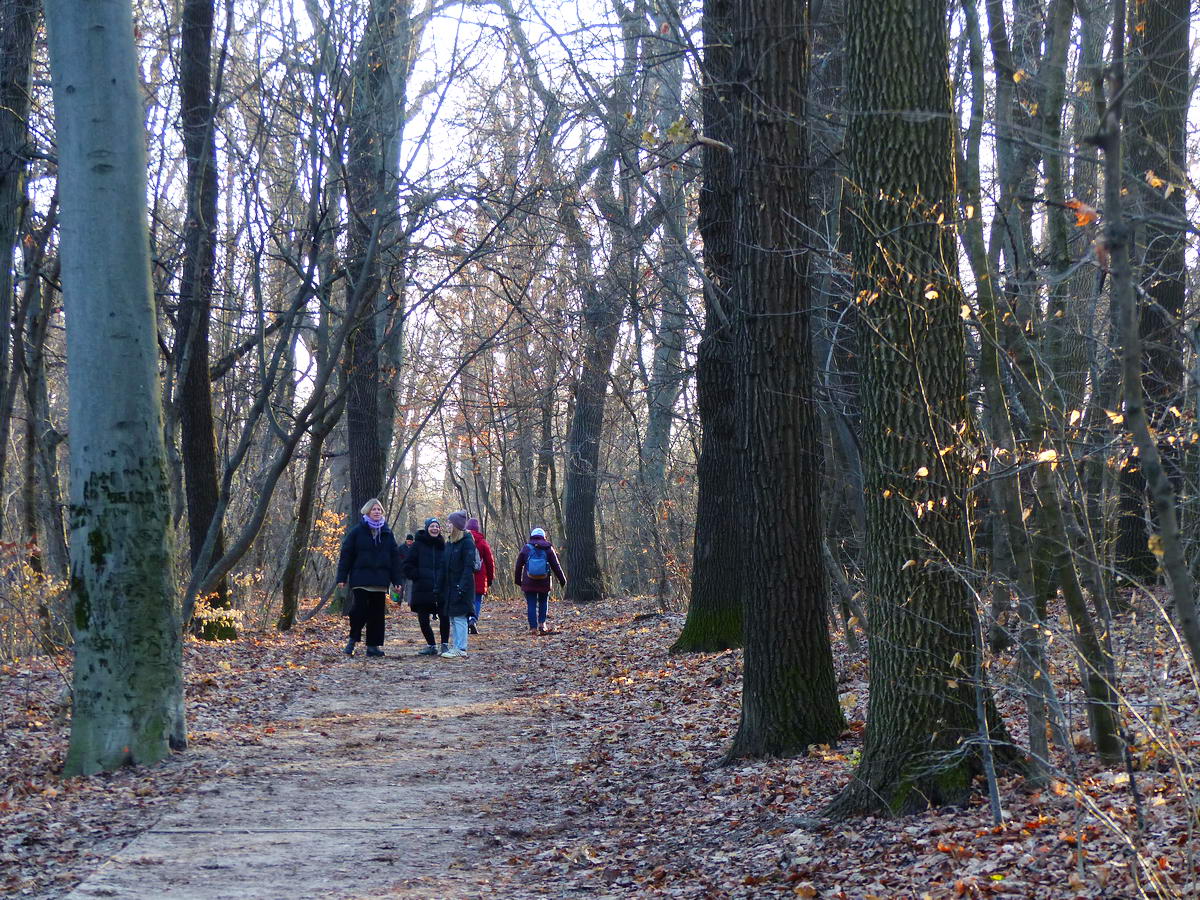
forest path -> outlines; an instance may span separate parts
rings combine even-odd
[[[532,726],[545,689],[538,656],[549,651],[555,639],[532,638],[517,622],[515,604],[499,618],[485,619],[465,661],[416,656],[412,615],[390,616],[386,659],[365,659],[361,647],[351,660],[330,648],[330,665],[271,727],[262,743],[247,743],[210,760],[218,775],[184,798],[71,892],[67,899],[185,900],[279,900],[283,898],[462,897],[514,895],[490,879],[488,846],[499,842],[493,834],[529,835],[550,816],[544,792],[538,801],[522,802],[522,788],[540,777],[546,731]]]

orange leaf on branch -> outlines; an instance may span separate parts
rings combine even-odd
[[[1092,223],[1098,219],[1099,215],[1096,209],[1080,200],[1076,199],[1070,199],[1064,204],[1067,208],[1072,210],[1075,215],[1075,223],[1077,227],[1083,227]]]

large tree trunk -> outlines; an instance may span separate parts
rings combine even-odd
[[[157,363],[157,347],[146,213],[146,162],[142,99],[139,87],[131,8],[119,0],[101,0],[83,5],[67,0],[51,0],[46,5],[57,130],[70,407],[72,588],[76,637],[73,715],[66,773],[88,774],[130,763],[149,765],[185,743],[179,616],[174,588],[170,511]]]
[[[214,112],[211,79],[212,37],[214,21],[214,0],[185,0],[181,29],[180,92],[182,131],[188,171],[183,270],[180,287],[175,363],[179,381],[178,411],[187,503],[190,563],[196,565],[218,505],[219,488],[209,360],[209,328],[214,277],[218,190],[217,185]],[[197,635],[211,640],[236,638],[238,632],[232,619],[219,613],[207,613],[197,623]],[[228,609],[231,603],[224,578],[206,604],[212,611]],[[223,533],[217,530],[212,559],[224,555]]]
[[[600,446],[609,376],[628,291],[611,265],[601,286],[585,288],[587,299],[583,317],[585,331],[580,371],[575,387],[574,412],[567,440],[566,476],[564,490],[564,523],[567,530],[563,559],[569,579],[565,598],[577,602],[601,601],[605,595],[604,579],[597,548],[596,510],[599,481]],[[629,254],[634,251],[628,240],[622,240],[613,253]],[[633,262],[629,256],[624,256],[625,268]]]
[[[879,810],[902,813],[966,800],[979,762],[962,742],[982,731],[976,716],[976,627],[965,577],[968,449],[963,439],[970,429],[956,244],[950,220],[956,207],[945,2],[898,4],[882,0],[853,0],[848,14],[848,213],[856,218],[855,275],[861,327],[864,468],[867,510],[867,586],[872,658],[866,743],[855,779],[830,806],[834,814]]]
[[[731,146],[733,61],[731,39],[732,0],[705,0],[703,21],[705,54],[702,96],[705,136],[713,140],[703,147],[703,177],[699,197],[699,229],[704,241],[705,275],[705,322],[696,361],[696,390],[702,429],[697,470],[697,503],[690,603],[686,623],[671,652],[712,652],[742,645],[743,610],[739,574],[722,552],[732,534],[739,532],[734,482],[737,463],[731,311],[729,288],[733,262],[733,166]]]
[[[738,459],[735,495],[741,512],[737,527],[726,542],[723,564],[736,558],[744,611],[745,652],[741,720],[728,757],[803,754],[810,744],[834,742],[845,723],[838,702],[827,620],[827,582],[823,556],[820,490],[821,456],[810,329],[812,302],[805,244],[809,219],[804,119],[807,69],[807,0],[738,0],[733,4],[734,88],[734,244],[733,297],[738,309],[735,334]]]
[[[30,95],[30,76],[37,21],[41,5],[40,0],[10,0],[0,6],[0,321],[8,329],[12,323],[14,303],[14,259],[18,233],[26,206],[25,183]],[[11,331],[7,330],[0,342],[0,485],[4,480],[13,408],[16,392],[15,376],[16,366],[12,357]]]
[[[1122,102],[1125,89],[1123,56],[1115,51],[1109,73],[1110,99],[1097,140],[1105,158],[1105,239],[1110,253],[1112,277],[1112,303],[1121,341],[1121,367],[1125,406],[1125,419],[1139,453],[1160,528],[1158,546],[1182,634],[1194,663],[1200,665],[1200,613],[1197,609],[1196,586],[1190,565],[1184,553],[1178,521],[1176,496],[1162,462],[1149,418],[1142,383],[1142,361],[1137,309],[1130,256],[1131,230],[1123,215],[1122,154]],[[1124,47],[1124,0],[1116,0],[1112,46]]]
[[[346,416],[348,435],[352,517],[364,502],[383,493],[387,450],[385,442],[392,432],[381,420],[380,393],[391,380],[380,366],[380,355],[386,342],[387,302],[393,295],[384,290],[385,269],[398,263],[390,256],[398,223],[398,195],[399,143],[403,130],[407,81],[413,39],[409,4],[400,0],[372,0],[355,64],[353,101],[348,126],[347,197],[349,203],[348,314],[359,317],[348,347],[346,377],[348,381]]]
[[[1134,212],[1146,222],[1135,235],[1141,254],[1141,286],[1146,300],[1138,304],[1139,333],[1143,348],[1143,375],[1148,422],[1155,431],[1169,430],[1179,424],[1170,407],[1182,408],[1184,372],[1182,318],[1186,291],[1187,176],[1186,135],[1189,93],[1189,0],[1168,0],[1136,5],[1127,131]],[[1117,563],[1124,574],[1143,580],[1153,579],[1159,564],[1148,548],[1150,525],[1146,510],[1146,481],[1136,456],[1121,471],[1121,512],[1116,550]],[[1160,442],[1162,461],[1169,476],[1177,475],[1179,446]]]

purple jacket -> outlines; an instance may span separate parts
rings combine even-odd
[[[543,549],[546,553],[548,562],[553,573],[558,579],[561,585],[565,586],[566,579],[553,546],[547,539],[540,537],[532,537],[522,548],[517,558],[514,576],[514,582],[519,585],[524,592],[531,593],[548,593],[552,586],[552,580],[550,575],[540,578],[533,578],[526,573],[525,569],[530,550],[530,545]]]

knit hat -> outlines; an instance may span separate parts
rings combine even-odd
[[[412,533],[408,533],[405,537],[406,542],[407,541],[411,541],[415,540],[414,536]]]
[[[449,514],[448,519],[451,526],[460,530],[464,530],[467,523],[467,514],[465,510],[460,510]]]
[[[429,525],[436,523],[440,525],[440,520],[436,517],[430,517],[425,520],[424,525],[426,530],[431,526]]]
[[[537,537],[546,538],[546,533],[542,528],[538,527],[533,529],[530,533],[530,537]]]
[[[481,530],[480,522],[478,518],[472,517],[466,521],[466,530],[479,531]]]

